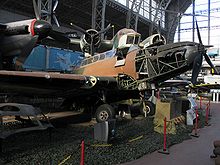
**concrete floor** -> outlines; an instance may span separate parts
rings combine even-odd
[[[122,165],[213,165],[215,164],[215,160],[210,158],[211,153],[212,155],[213,145],[213,141],[216,140],[220,140],[220,103],[211,103],[211,118],[209,122],[212,126],[207,126],[203,128],[198,130],[198,133],[199,137],[197,138],[193,137],[192,139],[184,141],[182,143],[171,146],[169,149],[170,154],[169,155],[161,154],[156,151],[150,154],[144,156],[137,160],[125,163]]]

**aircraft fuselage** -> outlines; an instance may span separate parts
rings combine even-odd
[[[196,57],[201,55],[201,52],[199,50],[199,44],[192,42],[180,42],[178,43],[168,44],[155,47],[150,47],[143,49],[135,49],[127,53],[124,57],[120,57],[119,53],[117,51],[110,57],[104,53],[96,55],[92,57],[87,58],[82,61],[81,65],[78,69],[74,70],[74,73],[85,75],[102,76],[117,77],[120,75],[126,75],[130,77],[135,80],[139,80],[143,82],[158,83],[180,75],[188,70],[192,69],[193,63]]]

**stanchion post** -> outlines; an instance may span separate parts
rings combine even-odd
[[[157,99],[160,99],[160,91],[158,89],[157,94]]]
[[[0,156],[2,156],[3,152],[3,140],[4,139],[0,138]]]
[[[191,136],[196,137],[198,138],[199,136],[197,132],[198,124],[198,109],[196,107],[196,119],[194,131],[194,135],[192,132]]]
[[[206,126],[210,126],[211,124],[208,123],[209,117],[208,119],[209,111],[209,103],[207,103],[206,108],[206,113],[205,124]]]
[[[163,143],[163,149],[162,150],[158,150],[159,153],[165,154],[169,154],[169,152],[167,148],[167,142],[166,144],[167,140],[166,137],[167,139],[166,134],[166,125],[167,121],[165,116],[164,121],[164,130]]]
[[[202,109],[202,97],[200,95],[200,109]]]
[[[167,148],[166,145],[166,116],[164,119],[164,144],[163,149],[165,152]]]
[[[0,138],[0,156],[2,156],[3,148],[3,140],[4,139]],[[0,116],[0,129],[3,129],[3,116]]]
[[[85,145],[84,147],[85,143],[84,145],[84,140],[82,140],[81,145],[81,154],[80,165],[84,165],[84,149]]]
[[[209,98],[208,107],[209,112],[208,114],[209,118],[211,115],[211,111],[210,104],[210,100]]]

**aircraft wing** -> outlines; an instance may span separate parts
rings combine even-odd
[[[204,88],[215,89],[219,89],[220,88],[220,84],[200,84],[192,86],[192,88]]]
[[[220,84],[197,84],[199,85],[188,86],[192,89],[191,90],[197,91],[195,92],[210,92],[210,89],[220,89]]]
[[[184,87],[189,85],[191,83],[189,81],[185,80],[168,80],[166,81],[165,81],[159,84],[159,87],[180,87],[180,86]]]
[[[13,71],[8,71],[0,70],[0,91],[8,93],[16,93],[22,95],[27,95],[32,96],[34,95],[43,97],[50,96],[57,96],[64,97],[75,96],[79,95],[88,94],[98,90],[99,89],[112,89],[117,88],[117,80],[112,77],[101,77],[87,76],[76,74],[67,74],[55,72],[35,72]]]

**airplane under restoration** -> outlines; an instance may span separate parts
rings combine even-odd
[[[195,79],[198,74],[201,60],[205,52],[205,48],[202,44],[193,42],[181,42],[169,44],[165,44],[164,38],[159,34],[151,36],[142,42],[140,42],[140,34],[131,29],[122,29],[116,34],[111,43],[112,45],[112,49],[105,52],[96,54],[91,51],[90,56],[82,58],[80,65],[74,68],[71,73],[36,72],[1,70],[0,73],[0,90],[11,96],[12,100],[16,101],[18,97],[58,98],[63,98],[63,103],[61,106],[67,110],[72,109],[84,109],[85,112],[93,113],[98,120],[99,121],[104,121],[110,118],[114,117],[115,111],[113,107],[115,102],[123,100],[131,99],[140,97],[139,91],[152,91],[152,86],[157,86],[159,83],[176,76],[190,69],[194,69],[193,80]],[[149,101],[143,101],[147,106],[144,107],[152,107],[152,103]]]
[[[214,70],[214,67],[206,53],[205,47],[202,43],[197,24],[197,30],[200,43],[190,42],[181,42],[166,44],[165,38],[161,34],[157,34],[150,36],[145,40],[141,42],[141,35],[131,29],[122,29],[108,42],[100,40],[100,35],[110,28],[110,26],[99,32],[93,29],[86,30],[80,29],[85,34],[79,39],[73,39],[67,40],[73,44],[80,44],[81,49],[85,55],[80,64],[69,73],[38,72],[34,71],[31,72],[19,70],[15,71],[7,70],[0,70],[0,90],[14,102],[19,100],[23,97],[36,98],[62,98],[63,102],[62,107],[67,110],[78,109],[84,109],[85,112],[89,113],[93,112],[98,121],[104,121],[115,116],[114,103],[118,101],[142,97],[141,91],[151,91],[155,89],[161,82],[177,76],[186,71],[193,69],[192,82],[194,85],[201,67],[203,56]],[[107,46],[112,48],[102,53],[95,53],[96,49]],[[152,107],[152,102],[148,101],[141,101],[140,105],[144,103],[146,107]],[[22,52],[18,58],[22,58],[22,64],[28,55],[23,56]],[[41,34],[44,30],[39,28],[37,33]],[[37,22],[30,21],[34,26]],[[4,46],[0,45],[2,51]],[[3,34],[7,31],[4,29]],[[35,1],[34,8],[36,9]],[[31,45],[30,49],[34,48]],[[27,104],[31,102],[24,102]],[[150,110],[145,111],[150,112]]]

